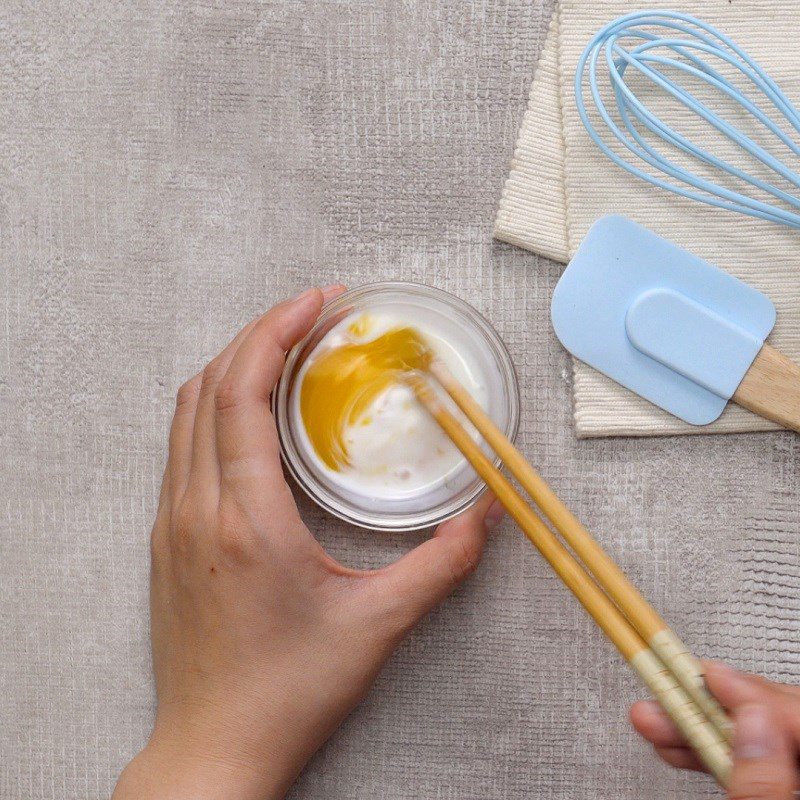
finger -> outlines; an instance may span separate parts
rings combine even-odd
[[[731,800],[791,800],[797,784],[797,778],[794,753],[774,711],[766,704],[744,704],[735,712],[734,765],[728,789]]]
[[[710,661],[704,664],[705,671],[708,685],[715,693],[719,692],[721,702],[731,709],[742,702],[759,702],[766,696],[770,696],[774,702],[780,704],[788,702],[792,707],[797,707],[800,702],[800,687],[793,685],[773,682],[759,675],[736,670],[723,663]]]
[[[324,294],[318,289],[311,289],[289,302],[277,306],[259,320],[238,349],[216,391],[215,411],[216,443],[222,480],[228,489],[246,493],[252,498],[261,497],[263,502],[272,503],[267,491],[271,485],[283,485],[278,439],[269,406],[269,397],[283,370],[286,351],[299,341],[312,327],[322,308]]]
[[[218,386],[238,348],[259,320],[251,320],[234,338],[204,369],[201,378],[192,432],[191,480],[202,495],[208,497],[213,487],[218,486],[219,474],[215,433],[215,395]]]
[[[323,303],[326,304],[346,291],[346,287],[340,283],[335,283],[322,287],[321,289],[323,296]]]
[[[630,720],[639,734],[654,745],[655,750],[659,757],[669,765],[681,769],[699,771],[706,771],[706,769],[686,743],[683,737],[661,706],[654,700],[636,702],[630,709]]]
[[[238,349],[261,319],[273,313],[274,309],[261,317],[253,320],[245,326],[219,355],[211,361],[202,374],[195,409],[192,437],[192,469],[199,484],[206,485],[218,480],[219,471],[216,447],[215,396],[220,382],[226,373]],[[335,283],[322,288],[323,302],[328,302],[346,290],[342,284]],[[277,309],[294,301],[289,301],[276,307]]]
[[[656,746],[654,749],[659,757],[669,765],[679,769],[703,772],[707,771],[703,765],[690,748],[682,747],[664,747]]]
[[[701,663],[704,677],[709,671],[720,674],[724,677],[732,673],[747,681],[753,685],[764,688],[777,688],[789,690],[796,688],[781,684],[776,684],[761,675],[736,669],[722,662],[713,660],[702,660]]]
[[[655,746],[665,748],[684,748],[688,746],[684,738],[675,725],[657,701],[648,700],[638,702],[631,707],[629,714],[631,722],[638,733],[644,738]]]
[[[774,683],[770,685],[776,690],[796,701],[800,700],[800,687],[795,685],[779,683]]]
[[[796,687],[771,682],[763,677],[737,671],[724,664],[713,662],[706,667],[708,685],[728,709],[735,709],[744,703],[769,705],[782,722],[785,730],[793,740],[796,746],[800,747],[800,696]]]
[[[434,536],[391,565],[377,572],[374,577],[376,588],[382,599],[398,607],[402,618],[411,626],[446,597],[478,566],[488,532],[499,524],[503,515],[503,508],[496,503],[493,495],[488,491],[472,508],[439,526]]]
[[[770,690],[769,684],[761,678],[738,671],[720,662],[707,662],[705,666],[705,679],[709,689],[726,709],[734,710],[743,704],[768,702]]]
[[[177,393],[176,404],[169,436],[169,452],[167,470],[165,476],[165,485],[168,484],[168,494],[173,505],[183,496],[190,474],[193,442],[193,431],[202,375],[197,374],[181,386]]]

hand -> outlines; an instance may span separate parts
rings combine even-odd
[[[720,663],[706,663],[706,679],[709,689],[732,714],[735,726],[734,741],[734,767],[728,791],[730,800],[792,800],[800,786],[800,775],[798,771],[798,754],[800,750],[800,688],[771,682],[759,677],[736,671]],[[653,744],[660,757],[670,765],[683,769],[702,770],[702,766],[667,716],[654,701],[636,703],[631,709],[631,721],[639,733]]]
[[[370,572],[347,569],[325,553],[301,520],[281,468],[278,438],[268,399],[280,375],[286,351],[310,330],[325,300],[337,295],[343,288],[313,289],[276,307],[244,328],[217,358],[180,389],[169,440],[169,455],[152,537],[151,616],[158,713],[149,743],[123,772],[113,798],[264,800],[282,796],[308,759],[366,693],[383,664],[409,630],[473,571],[480,559],[487,529],[501,519],[501,510],[488,494],[461,516],[441,525],[434,536],[390,566]]]

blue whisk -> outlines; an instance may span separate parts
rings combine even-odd
[[[800,147],[794,140],[800,133],[800,114],[777,85],[747,53],[714,27],[683,13],[667,11],[643,11],[626,14],[605,26],[590,41],[579,60],[575,77],[575,94],[579,115],[591,138],[613,162],[637,177],[682,196],[712,205],[800,229],[800,199],[791,192],[800,188],[800,175],[752,138],[719,115],[675,79],[680,78],[721,92],[720,100],[737,105],[756,120],[767,137],[774,136],[795,156],[800,156]],[[636,94],[625,77],[629,69],[660,89],[697,115],[763,165],[767,177],[757,177],[696,145],[651,110]],[[654,146],[652,136],[683,153],[681,162],[694,159],[763,192],[763,201],[693,173]],[[591,120],[584,101],[585,84],[607,130],[602,134]],[[598,69],[607,69],[613,101],[607,106],[598,83]],[[624,158],[605,141],[609,134],[627,150]],[[772,184],[776,175],[785,182],[786,190]],[[725,76],[721,69],[733,74],[737,83]],[[770,197],[784,205],[772,205]],[[660,175],[647,171],[647,165]],[[771,117],[761,106],[769,108]]]

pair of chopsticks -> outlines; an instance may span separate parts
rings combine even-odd
[[[441,362],[434,360],[428,371],[465,415],[581,561],[574,556],[485,454],[473,438],[445,406],[423,373],[415,373],[406,378],[417,397],[474,468],[514,520],[649,688],[690,744],[702,762],[721,785],[726,786],[731,770],[732,725],[725,712],[705,687],[701,666],[660,616],[585,528]]]

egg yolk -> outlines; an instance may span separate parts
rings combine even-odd
[[[427,369],[433,356],[421,333],[410,327],[396,327],[368,342],[349,342],[324,352],[311,363],[303,379],[300,391],[300,413],[310,440],[317,454],[327,466],[336,471],[351,464],[344,437],[346,428],[357,424],[370,425],[373,418],[367,413],[376,398],[409,371]],[[368,318],[359,318],[348,329],[352,335],[364,336],[370,324]]]

